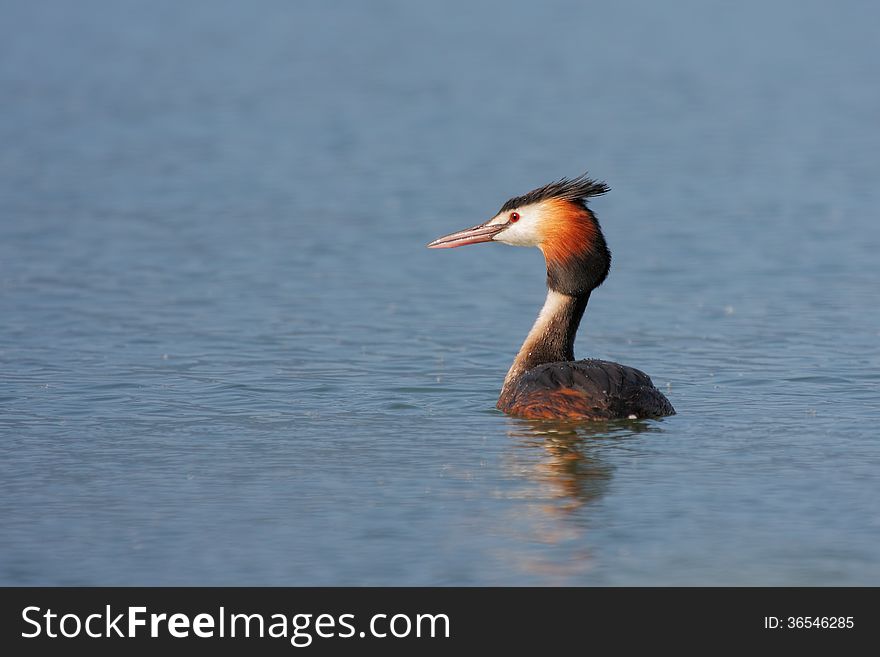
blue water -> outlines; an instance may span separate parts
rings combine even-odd
[[[880,63],[876,35],[880,11],[873,3],[469,3],[230,3],[154,1],[148,2],[3,2],[0,38],[0,584],[587,584],[880,584],[880,215]],[[586,168],[613,190],[594,203],[615,258],[609,280],[592,295],[575,353],[620,361],[647,371],[679,411],[665,420],[570,426],[512,420],[493,409],[502,379],[544,298],[543,262],[538,251],[489,244],[439,252],[423,248],[433,237],[487,220],[508,197]]]

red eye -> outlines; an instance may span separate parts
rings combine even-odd
[[[517,222],[520,218],[520,215],[516,212],[514,212],[510,214],[509,219],[509,223],[513,223]]]

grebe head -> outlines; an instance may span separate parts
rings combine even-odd
[[[595,214],[587,206],[588,198],[603,194],[609,190],[605,183],[596,181],[584,174],[574,179],[562,179],[508,200],[492,219],[476,226],[441,237],[428,244],[428,248],[451,248],[484,242],[494,241],[516,246],[538,247],[542,250],[547,266],[547,282],[550,289],[574,296],[588,292],[603,283],[610,267],[610,253]]]

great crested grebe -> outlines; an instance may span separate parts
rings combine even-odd
[[[538,246],[546,260],[548,294],[544,305],[505,378],[496,408],[512,415],[538,419],[605,419],[658,417],[675,414],[673,406],[642,371],[616,363],[593,359],[574,361],[573,345],[578,327],[592,291],[604,281],[609,271],[611,256],[597,219],[587,205],[587,199],[607,192],[609,187],[584,175],[571,179],[562,179],[507,201],[493,218],[482,224],[441,237],[428,244],[428,248],[451,248],[483,242],[495,241],[517,246]]]

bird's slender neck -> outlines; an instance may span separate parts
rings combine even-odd
[[[502,399],[511,393],[519,377],[532,368],[545,363],[574,360],[575,337],[590,296],[590,289],[572,295],[549,288],[546,300],[533,327],[527,336],[505,379],[501,395]]]

